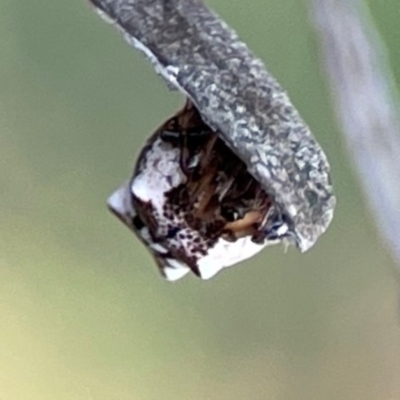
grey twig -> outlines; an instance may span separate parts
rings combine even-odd
[[[396,259],[400,261],[400,134],[398,93],[390,70],[384,45],[380,39],[363,0],[314,0],[314,14],[321,42],[322,52],[334,99],[337,113],[351,156],[354,161],[363,185],[365,196],[377,221],[380,232]]]
[[[335,202],[329,178],[329,166],[324,154],[281,87],[266,70],[262,62],[253,55],[246,46],[228,26],[205,6],[201,0],[91,0],[94,6],[121,31],[128,42],[145,53],[156,69],[171,85],[184,93],[196,106],[205,121],[213,128],[247,165],[249,170],[287,216],[293,227],[299,248],[304,251],[313,245],[321,233],[325,231],[331,219]]]

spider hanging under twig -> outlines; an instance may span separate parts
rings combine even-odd
[[[223,268],[230,266],[252,256],[267,245],[281,241],[295,241],[295,235],[286,217],[277,207],[271,197],[249,173],[244,162],[237,157],[211,128],[204,123],[198,111],[191,102],[187,101],[184,108],[163,124],[150,138],[140,153],[132,179],[110,199],[109,206],[140,238],[149,248],[154,256],[163,275],[170,280],[177,280],[191,270],[198,276],[204,279],[210,278]]]

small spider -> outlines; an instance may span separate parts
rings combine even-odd
[[[129,226],[149,249],[155,258],[162,274],[169,280],[177,280],[190,271],[204,279],[210,278],[222,269],[237,263],[252,256],[269,244],[295,239],[287,217],[278,210],[272,198],[248,172],[246,166],[204,122],[191,102],[187,101],[183,109],[163,124],[150,138],[140,154],[132,179],[115,193],[109,200],[110,209]]]

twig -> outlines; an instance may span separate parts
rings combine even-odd
[[[385,240],[396,260],[400,263],[400,128],[398,110],[398,96],[388,63],[385,48],[372,22],[364,1],[360,0],[314,0],[314,14],[321,42],[324,61],[335,103],[337,115],[347,142],[349,151],[354,161],[363,185],[365,196],[376,219],[381,235]]]
[[[285,213],[293,225],[299,248],[304,251],[313,245],[321,233],[325,231],[332,217],[335,202],[329,178],[329,166],[325,156],[285,93],[276,81],[266,70],[262,62],[253,55],[246,46],[228,26],[205,6],[201,0],[90,0],[95,7],[123,32],[125,39],[131,44],[144,52],[157,70],[170,84],[184,93],[197,107],[206,123],[213,128],[247,165],[249,170]]]

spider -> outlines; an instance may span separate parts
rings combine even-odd
[[[179,279],[190,271],[204,279],[208,279],[225,267],[230,266],[254,255],[267,245],[291,238],[293,234],[288,220],[274,203],[273,199],[248,172],[245,164],[202,119],[194,105],[188,100],[183,109],[165,122],[150,138],[140,153],[133,176],[109,201],[110,208],[135,232],[155,257],[161,273],[169,280]]]

